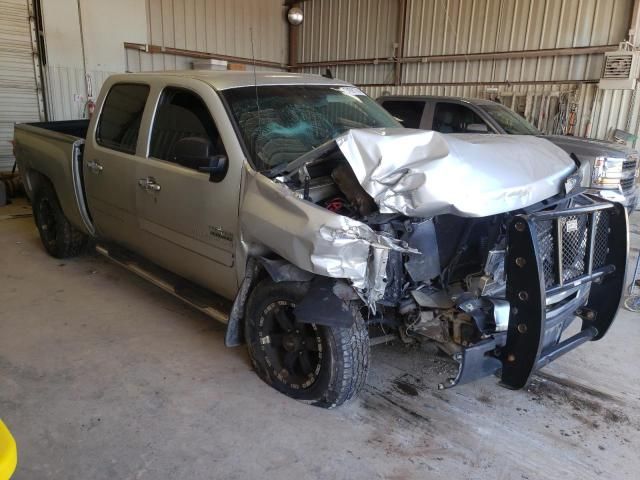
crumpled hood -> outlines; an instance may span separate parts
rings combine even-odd
[[[347,132],[335,140],[363,188],[370,194],[383,213],[399,213],[414,217],[427,217],[449,213],[467,217],[482,217],[524,208],[562,192],[565,178],[577,168],[568,154],[546,140],[530,136],[480,135],[443,135],[437,132],[408,129],[360,129]]]

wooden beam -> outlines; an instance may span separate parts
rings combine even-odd
[[[396,59],[392,58],[374,58],[313,62],[297,63],[296,69],[311,67],[328,67],[342,65],[385,64],[398,62],[403,63],[427,63],[454,62],[488,60],[533,58],[555,56],[570,56],[579,55],[598,54],[619,49],[617,45],[602,45],[600,46],[574,47],[530,50],[508,51],[462,54],[419,56],[404,57]]]
[[[472,82],[425,82],[403,83],[402,86],[416,87],[421,86],[500,86],[523,85],[549,85],[566,84],[570,85],[581,84],[595,84],[599,83],[599,79],[579,80],[575,80],[542,80],[520,81],[494,81]],[[394,87],[394,83],[357,83],[357,87]]]

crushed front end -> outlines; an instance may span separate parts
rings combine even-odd
[[[488,217],[470,219],[450,215],[390,222],[391,230],[411,247],[421,251],[420,255],[391,253],[387,267],[387,287],[381,303],[383,312],[375,317],[385,325],[397,323],[401,339],[408,341],[432,340],[459,364],[457,375],[440,384],[441,389],[467,383],[492,374],[500,374],[502,386],[514,389],[525,387],[532,373],[585,342],[602,338],[614,320],[623,294],[627,253],[627,216],[624,207],[583,193],[577,193],[516,211]],[[576,320],[581,321],[580,331],[568,337],[568,328]]]
[[[387,339],[391,330],[405,342],[431,341],[460,364],[457,375],[441,384],[448,388],[500,372],[503,386],[515,389],[524,387],[533,372],[586,341],[601,339],[613,321],[623,292],[627,251],[627,217],[624,207],[573,189],[581,182],[571,178],[577,168],[568,156],[559,156],[541,139],[515,139],[526,147],[487,137],[469,141],[422,132],[390,131],[353,131],[274,171],[270,178],[255,176],[248,182],[241,217],[248,254],[275,255],[316,276],[305,299],[295,308],[300,322],[331,325],[340,324],[344,302],[360,301],[373,339],[378,331]],[[583,321],[579,332],[565,339],[566,331],[577,317]]]

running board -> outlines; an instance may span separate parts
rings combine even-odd
[[[96,252],[151,283],[215,320],[227,324],[231,308],[231,302],[182,278],[147,261],[142,259],[127,251],[123,251],[119,248],[113,249],[103,245],[95,245]]]

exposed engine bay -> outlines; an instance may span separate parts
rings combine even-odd
[[[413,336],[425,337],[438,342],[447,353],[452,354],[462,346],[474,343],[485,335],[506,331],[508,323],[508,307],[504,312],[506,283],[504,269],[507,224],[512,215],[508,213],[479,218],[466,218],[450,214],[445,214],[427,218],[411,218],[399,213],[381,214],[373,199],[360,184],[341,152],[335,152],[319,162],[305,168],[303,179],[296,175],[280,179],[303,199],[335,213],[360,221],[372,228],[378,234],[399,240],[408,249],[416,252],[390,251],[382,279],[384,284],[382,295],[377,301],[377,314],[369,317],[372,324],[377,321],[398,328],[405,341]]]

